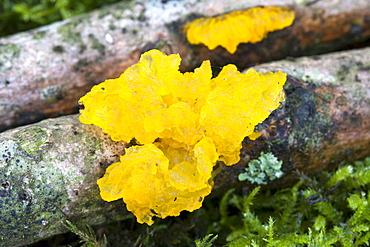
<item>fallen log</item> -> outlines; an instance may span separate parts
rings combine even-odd
[[[130,216],[121,200],[110,203],[104,201],[100,198],[96,180],[102,176],[107,166],[124,154],[124,143],[115,143],[96,126],[80,124],[76,114],[42,121],[38,123],[9,130],[0,134],[0,222],[0,245],[15,246],[27,244],[66,231],[61,222],[67,219],[88,225],[102,224],[110,221],[122,219]],[[294,178],[294,171],[311,172],[334,167],[341,163],[361,159],[369,155],[370,145],[370,48],[304,58],[292,61],[288,60],[262,65],[256,68],[261,71],[270,70],[282,70],[289,74],[285,88],[286,100],[269,118],[256,128],[263,135],[255,141],[245,140],[241,154],[241,161],[236,165],[224,168],[216,178],[214,190],[210,196],[217,197],[230,187],[239,188],[249,188],[250,184],[238,181],[238,176],[243,170],[249,160],[257,158],[262,151],[271,152],[283,163],[284,176],[266,185],[272,187],[287,184]]]
[[[317,54],[345,48],[349,45],[367,40],[370,36],[370,2],[366,0],[354,1],[346,0],[334,1],[326,0],[309,2],[289,0],[279,1],[278,5],[283,5],[295,11],[296,17],[292,26],[270,34],[265,40],[256,44],[242,44],[233,56],[220,47],[210,52],[205,46],[189,45],[182,30],[184,24],[196,17],[205,16],[212,16],[238,9],[242,9],[260,5],[277,5],[275,0],[259,1],[219,1],[211,0],[199,1],[188,0],[184,1],[125,1],[96,11],[47,26],[0,39],[0,131],[18,126],[36,122],[49,117],[54,117],[78,112],[76,101],[94,85],[106,79],[118,77],[126,68],[138,61],[140,54],[148,49],[157,48],[167,53],[179,53],[183,59],[182,71],[190,70],[198,65],[205,59],[210,59],[213,66],[221,66],[227,63],[234,63],[241,69],[254,64],[288,57]]]

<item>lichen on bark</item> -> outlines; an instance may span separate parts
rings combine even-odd
[[[96,183],[96,179],[103,174],[103,167],[118,159],[117,155],[123,152],[123,144],[113,142],[96,128],[92,126],[82,126],[76,118],[65,117],[62,124],[58,120],[52,119],[44,121],[34,125],[4,132],[0,138],[0,220],[6,224],[0,224],[0,240],[10,245],[15,245],[32,242],[54,234],[66,231],[62,223],[63,219],[78,219],[82,222],[97,224],[124,217],[126,212],[123,205],[118,207],[121,211],[114,215],[108,215],[107,208],[112,208],[113,204],[109,205],[100,199]]]

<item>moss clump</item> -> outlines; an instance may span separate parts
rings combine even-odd
[[[291,188],[275,190],[259,191],[259,186],[247,195],[237,195],[231,190],[226,193],[220,204],[220,222],[211,232],[219,234],[219,241],[228,242],[227,246],[235,247],[240,246],[368,246],[370,239],[370,196],[369,192],[370,186],[370,157],[364,161],[342,166],[334,173],[323,172],[315,177],[308,177],[302,174],[299,182]],[[237,212],[231,213],[236,208]]]

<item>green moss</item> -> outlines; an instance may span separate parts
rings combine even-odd
[[[224,240],[218,239],[218,244],[228,242],[227,246],[322,246],[368,246],[370,239],[370,196],[369,192],[370,186],[370,157],[364,161],[342,166],[332,174],[325,172],[309,177],[303,174],[300,175],[300,181],[291,188],[262,191],[257,187],[247,195],[238,195],[231,190],[225,194],[220,203],[220,216],[219,225],[215,224],[212,232],[220,235]],[[234,213],[236,208],[238,212]]]
[[[97,239],[96,235],[93,229],[88,225],[84,227],[78,227],[73,224],[69,221],[67,220],[65,225],[68,230],[79,236],[81,240],[80,243],[83,243],[82,247],[89,247],[87,246],[96,247],[103,247],[107,246],[107,243],[105,235],[104,235],[102,239]]]
[[[198,240],[195,241],[196,247],[211,247],[213,242],[217,239],[217,235],[215,236],[212,235],[214,234],[210,234],[208,235],[202,239]]]

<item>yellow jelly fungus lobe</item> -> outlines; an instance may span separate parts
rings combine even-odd
[[[200,208],[204,197],[208,195],[211,191],[213,183],[211,180],[212,169],[218,157],[216,150],[211,138],[205,137],[196,144],[193,150],[187,150],[183,148],[179,148],[167,147],[164,152],[153,144],[148,144],[141,146],[134,146],[127,149],[127,153],[121,157],[120,161],[109,166],[103,178],[99,179],[98,183],[101,193],[102,198],[107,201],[111,201],[123,198],[128,210],[134,213],[139,223],[146,223],[150,226],[153,222],[152,217],[154,216],[164,218],[169,215],[178,216],[182,210],[192,211]]]
[[[134,138],[141,145],[128,148],[125,155],[121,156],[120,161],[109,166],[103,178],[97,180],[103,200],[110,201],[122,198],[130,211],[134,213],[140,223],[153,224],[152,217],[176,216],[183,210],[193,211],[201,206],[203,198],[210,193],[213,185],[212,170],[217,160],[223,161],[227,166],[239,162],[239,155],[243,138],[249,135],[251,139],[257,138],[254,127],[268,117],[271,111],[275,110],[284,98],[282,91],[287,75],[281,72],[271,73],[259,73],[251,69],[244,74],[240,73],[234,65],[226,65],[216,78],[212,78],[210,62],[206,61],[193,72],[183,73],[179,72],[180,57],[176,54],[166,55],[157,50],[151,50],[142,55],[139,62],[126,70],[119,78],[111,79],[93,87],[91,91],[81,98],[79,103],[84,106],[81,112],[80,119],[81,123],[97,125],[114,140],[129,142]]]
[[[226,14],[221,15],[214,17],[199,18],[187,24],[184,29],[189,43],[194,44],[204,44],[211,50],[215,49],[219,45],[225,48],[230,53],[235,53],[236,50],[239,43],[256,43],[264,39],[269,32],[280,30],[291,25],[293,23],[295,16],[294,12],[282,7],[270,6],[264,7],[256,7],[244,10],[239,10]]]
[[[221,155],[220,160],[225,162],[226,165],[231,165],[238,162],[243,139],[247,136],[252,135],[252,139],[255,138],[254,127],[269,116],[271,111],[276,109],[284,99],[282,88],[287,76],[281,72],[271,73],[259,73],[252,69],[248,70],[245,74],[241,74],[234,65],[226,65],[216,78],[212,79],[214,84],[214,88],[208,97],[205,105],[203,106],[200,117],[200,127],[206,131],[206,135],[212,138],[217,148],[217,152]]]

